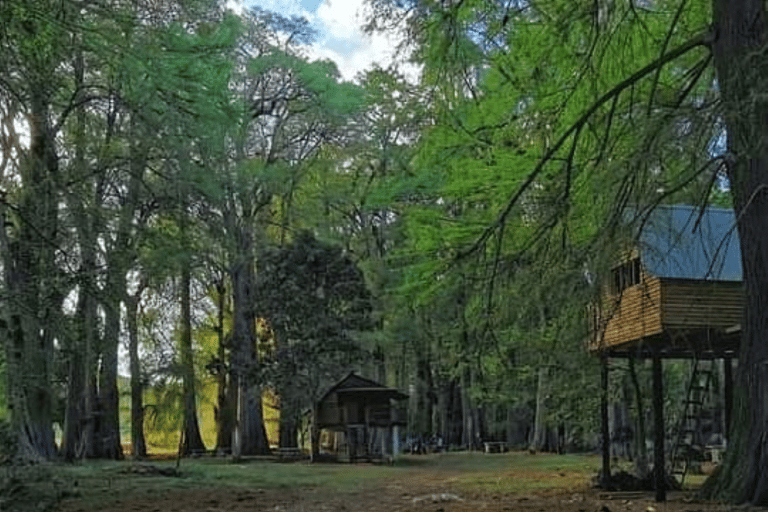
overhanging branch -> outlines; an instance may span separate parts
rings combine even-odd
[[[543,170],[545,166],[561,148],[569,138],[580,130],[594,113],[605,104],[621,94],[624,90],[633,86],[644,77],[699,46],[705,46],[710,47],[714,37],[712,33],[708,31],[695,37],[656,59],[631,75],[608,91],[596,101],[564,132],[551,148],[545,153],[518,189],[513,193],[505,207],[494,222],[480,236],[471,247],[457,254],[456,259],[462,259],[476,252],[487,242],[494,232],[505,224],[508,217],[524,192],[529,188]]]

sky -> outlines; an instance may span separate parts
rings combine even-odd
[[[382,67],[388,67],[393,61],[393,55],[396,42],[393,36],[380,34],[369,36],[365,35],[360,28],[364,20],[364,0],[230,0],[230,4],[236,3],[242,6],[256,6],[288,16],[297,15],[305,17],[318,32],[317,41],[309,50],[310,60],[323,59],[331,59],[336,63],[344,80],[353,80],[358,73],[378,63]],[[416,76],[413,67],[402,69],[410,76]]]

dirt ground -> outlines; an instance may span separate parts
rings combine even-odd
[[[373,512],[471,512],[478,511],[499,512],[505,511],[623,512],[692,512],[738,510],[766,510],[730,506],[693,500],[692,495],[681,492],[671,492],[666,503],[656,503],[651,492],[608,493],[591,487],[588,481],[567,489],[562,488],[525,493],[463,492],[453,486],[454,477],[450,473],[423,469],[416,473],[374,483],[358,490],[332,493],[322,488],[288,489],[233,488],[181,490],[169,491],[163,495],[131,496],[111,500],[98,508],[98,512],[234,512],[257,511],[292,512],[352,511]],[[78,500],[66,499],[59,504],[58,512],[91,512],[92,508],[86,508]],[[520,477],[531,478],[524,468],[519,468]],[[365,471],[364,467],[354,467],[351,471]]]

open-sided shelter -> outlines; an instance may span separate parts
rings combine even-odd
[[[325,432],[326,448],[341,457],[348,457],[349,461],[378,458],[395,455],[398,451],[398,428],[406,424],[399,416],[396,402],[409,397],[399,391],[351,372],[327,391],[317,404],[317,429]]]
[[[739,241],[734,212],[726,209],[683,206],[659,206],[644,219],[622,258],[618,258],[605,283],[599,301],[591,309],[589,350],[601,357],[603,364],[603,475],[610,474],[608,446],[607,408],[608,358],[633,356],[653,359],[655,433],[654,463],[657,500],[665,500],[666,478],[664,448],[662,358],[724,359],[726,430],[728,426],[732,398],[731,360],[737,353],[741,331],[740,325],[745,302]]]

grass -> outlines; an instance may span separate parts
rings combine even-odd
[[[587,484],[596,473],[599,466],[599,458],[591,455],[562,455],[542,454],[532,455],[525,452],[514,452],[502,455],[486,455],[478,453],[461,453],[440,455],[431,465],[435,469],[441,469],[454,474],[449,479],[452,486],[467,492],[490,492],[504,494],[515,494],[548,489],[571,489]]]
[[[136,464],[130,461],[89,461],[73,465],[58,464],[39,467],[39,474],[30,478],[20,474],[18,478],[25,482],[29,496],[75,497],[84,510],[98,509],[102,505],[128,499],[160,495],[168,491],[194,489],[268,490],[273,489],[322,489],[335,494],[352,493],[368,489],[377,489],[395,482],[423,480],[447,489],[469,495],[493,494],[498,495],[538,493],[548,490],[563,491],[583,489],[590,484],[600,465],[600,457],[593,455],[578,455],[530,454],[526,452],[487,455],[475,452],[457,452],[420,456],[402,456],[394,465],[309,463],[305,462],[284,463],[263,459],[234,463],[227,459],[206,457],[181,460],[179,476],[172,477],[136,472],[136,468],[146,467],[169,470],[177,464],[172,458]],[[685,482],[687,487],[702,483],[703,476],[689,475]]]
[[[526,453],[514,453],[489,455],[460,452],[425,456],[405,456],[392,465],[373,465],[282,463],[266,460],[259,460],[237,463],[215,458],[185,459],[181,462],[180,477],[173,478],[130,473],[131,462],[91,461],[78,465],[61,465],[54,468],[57,478],[64,486],[77,489],[81,499],[91,502],[101,502],[115,496],[150,494],[162,491],[213,487],[276,489],[327,487],[337,492],[350,492],[379,485],[384,481],[399,478],[417,478],[427,472],[446,482],[451,487],[470,492],[520,493],[548,488],[572,488],[589,480],[596,472],[598,461],[595,456],[575,455],[530,455]],[[176,466],[174,461],[151,462],[158,468],[170,468]]]
[[[572,490],[588,486],[600,465],[600,457],[592,455],[576,455],[530,454],[526,452],[491,454],[458,452],[421,456],[403,456],[393,465],[310,464],[305,462],[283,463],[262,459],[234,463],[226,459],[214,458],[182,459],[178,478],[134,472],[135,466],[131,461],[90,461],[79,464],[48,466],[49,476],[28,484],[32,493],[55,493],[59,496],[75,496],[85,509],[132,497],[148,496],[175,490],[217,488],[242,489],[303,489],[320,488],[335,493],[349,493],[386,486],[391,482],[424,479],[458,492],[470,494],[523,494],[547,490]],[[141,463],[157,468],[174,468],[175,459]],[[697,483],[691,477],[689,484]]]

